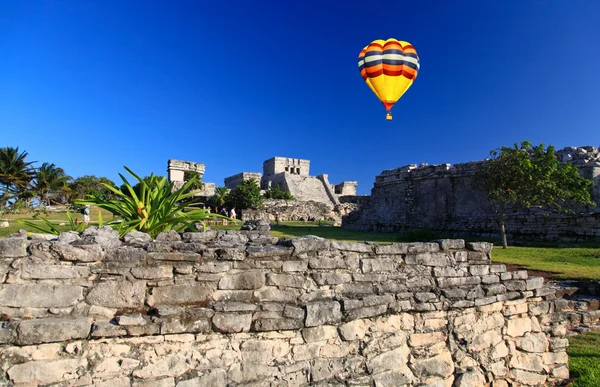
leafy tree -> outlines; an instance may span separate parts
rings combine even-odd
[[[184,171],[184,181],[187,182],[191,180],[193,180],[193,182],[190,186],[189,190],[190,192],[195,191],[202,190],[203,186],[202,180],[200,175],[197,171],[189,170],[188,171]]]
[[[70,190],[68,187],[68,183],[71,177],[65,174],[64,170],[52,163],[43,163],[35,172],[34,179],[32,183],[32,189],[43,205],[51,205],[51,202],[58,203],[67,195]]]
[[[227,195],[226,204],[229,207],[234,207],[242,209],[252,208],[256,208],[262,205],[263,199],[260,193],[260,188],[256,179],[250,179],[244,181]]]
[[[264,198],[269,199],[276,199],[291,200],[295,200],[294,196],[289,192],[281,190],[278,186],[266,191],[264,195]]]
[[[483,163],[474,178],[474,184],[487,192],[489,202],[495,206],[499,217],[500,234],[502,238],[503,248],[507,247],[505,223],[506,212],[508,208],[519,208],[524,209],[536,206],[544,206],[559,212],[572,212],[570,206],[577,204],[594,205],[590,195],[593,185],[592,181],[581,177],[576,168],[567,163],[559,163],[553,146],[545,147],[543,143],[534,147],[529,141],[523,141],[520,145],[516,144],[512,147],[502,147],[490,152],[490,159]]]
[[[115,182],[105,177],[98,177],[91,175],[86,175],[76,179],[70,184],[71,192],[71,199],[85,199],[88,195],[93,195],[97,197],[103,197],[106,199],[113,199],[114,197],[112,191],[105,187],[105,184],[116,188]]]
[[[19,152],[19,148],[5,147],[0,149],[0,205],[5,206],[10,199],[18,199],[27,189],[34,176],[34,169],[31,165],[34,163],[26,160],[28,155],[27,151]]]
[[[212,196],[212,201],[216,207],[221,207],[225,204],[227,196],[229,192],[229,189],[225,187],[220,186],[215,188],[215,193],[213,197]]]

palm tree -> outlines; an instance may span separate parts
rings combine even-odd
[[[64,170],[52,163],[43,163],[36,172],[32,188],[42,203],[47,206],[51,204],[51,200],[57,203],[68,194],[68,183],[71,177],[65,174]]]
[[[215,189],[215,193],[213,197],[213,201],[215,205],[219,207],[223,206],[226,200],[226,196],[228,195],[229,191],[229,189],[225,187],[216,187]]]
[[[0,198],[1,204],[5,205],[10,199],[19,197],[28,186],[34,177],[34,169],[32,166],[33,162],[25,161],[28,154],[26,151],[19,153],[19,148],[5,147],[0,149]]]

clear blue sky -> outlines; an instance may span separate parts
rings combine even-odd
[[[595,0],[563,1],[417,1],[413,2],[241,1],[0,1],[0,146],[16,146],[28,152],[31,160],[53,162],[74,177],[90,174],[109,177],[117,183],[125,165],[142,175],[165,174],[168,158],[206,163],[205,180],[223,185],[223,178],[243,171],[262,172],[262,162],[273,156],[311,159],[311,175],[327,173],[332,183],[356,179],[359,193],[368,195],[379,172],[412,163],[458,163],[485,158],[491,149],[525,140],[562,147],[600,144],[600,2]],[[421,69],[415,82],[393,109],[394,121],[385,121],[385,110],[358,74],[357,57],[361,49],[373,40],[392,37],[412,43],[420,56]]]

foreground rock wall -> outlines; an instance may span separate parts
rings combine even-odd
[[[384,171],[377,178],[371,194],[371,200],[343,219],[342,225],[346,228],[361,230],[391,231],[417,229],[426,229],[452,235],[468,235],[497,236],[499,232],[498,219],[495,208],[489,204],[486,193],[473,185],[473,176],[481,162],[452,165],[448,164],[418,167],[414,165]],[[557,214],[534,210],[527,212],[508,212],[506,219],[506,230],[512,237],[530,240],[554,240],[571,241],[600,239],[600,212],[579,213],[572,215]]]
[[[153,241],[145,234],[133,233],[120,240],[111,230],[90,228],[81,236],[69,232],[52,241],[19,237],[0,239],[1,284],[0,307],[4,320],[0,335],[0,383],[31,386],[45,384],[116,386],[289,386],[312,385],[385,386],[468,386],[521,384],[541,386],[568,378],[564,316],[554,310],[554,292],[543,288],[543,278],[527,276],[527,271],[507,272],[504,265],[490,263],[491,244],[450,240],[428,243],[383,245],[332,241],[310,236],[286,241],[253,232],[162,233]]]

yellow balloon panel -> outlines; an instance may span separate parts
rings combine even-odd
[[[363,49],[359,55],[359,69],[362,76],[366,83],[385,106],[388,112],[397,101],[410,87],[416,78],[420,67],[419,59],[415,49],[411,44],[405,41],[399,41],[393,38],[386,40],[375,40]]]

